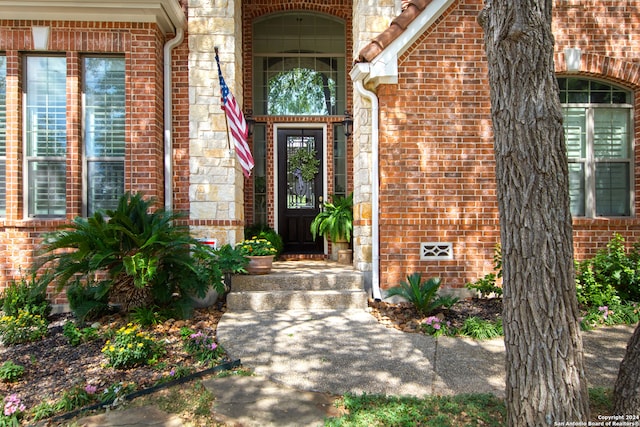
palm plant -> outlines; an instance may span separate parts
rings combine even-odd
[[[328,202],[324,203],[323,209],[319,212],[312,222],[310,227],[312,235],[314,239],[318,236],[326,236],[330,238],[332,242],[345,241],[350,242],[353,226],[353,192],[346,197],[336,196],[333,197],[333,202]]]
[[[415,306],[415,307],[421,314],[426,315],[443,305],[449,305],[448,297],[441,297],[437,295],[441,282],[441,278],[431,278],[423,283],[421,273],[413,273],[407,277],[407,282],[401,282],[400,286],[390,288],[386,296],[399,296],[405,299]]]
[[[120,304],[125,311],[135,307],[154,303],[161,306],[172,304],[184,307],[189,294],[204,296],[209,286],[214,286],[222,292],[221,271],[215,266],[207,248],[189,235],[188,228],[177,223],[182,215],[162,210],[152,211],[153,199],[145,200],[140,193],[134,195],[127,193],[120,200],[116,209],[105,213],[97,212],[88,218],[77,217],[67,226],[45,237],[45,250],[44,263],[51,263],[58,289],[62,289],[73,279],[90,285],[97,280],[95,296],[98,300],[108,294],[110,301]],[[172,301],[177,294],[178,301]]]

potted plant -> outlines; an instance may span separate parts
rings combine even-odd
[[[277,250],[273,244],[267,239],[255,236],[250,239],[247,239],[237,245],[236,248],[241,254],[249,259],[249,262],[246,269],[249,274],[266,274],[270,272],[272,267],[272,263],[275,255],[277,254]]]
[[[331,240],[333,249],[332,254],[332,259],[340,259],[340,251],[349,251],[348,244],[351,240],[351,235],[353,228],[353,192],[346,197],[333,196],[331,201],[324,203],[322,210],[317,215],[312,222],[310,227],[312,235],[314,239],[318,236],[322,236],[327,237]],[[350,259],[345,262],[350,263]]]

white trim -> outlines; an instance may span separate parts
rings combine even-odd
[[[328,145],[327,137],[328,138],[327,123],[275,123],[273,126],[273,139],[272,143],[273,157],[272,169],[274,178],[273,182],[274,208],[274,230],[278,233],[279,219],[279,208],[278,179],[279,175],[278,170],[278,131],[281,129],[320,129],[323,133],[323,158],[322,181],[323,185],[322,194],[323,200],[327,200],[328,176],[328,159],[327,155]],[[324,254],[328,255],[328,242],[326,238],[324,240]]]
[[[367,80],[372,82],[376,86],[380,84],[395,84],[398,80],[398,58],[445,12],[450,5],[454,3],[454,0],[432,0],[417,18],[412,21],[407,28],[398,38],[393,41],[377,56],[371,61],[371,65],[369,77]]]
[[[0,0],[0,15],[3,19],[16,20],[33,20],[107,22],[156,22],[163,33],[175,33],[176,28],[186,28],[186,18],[178,0],[26,0]]]

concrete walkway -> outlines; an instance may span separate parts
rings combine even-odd
[[[476,393],[492,393],[498,396],[504,396],[504,347],[502,339],[483,341],[405,333],[381,325],[367,311],[355,310],[338,312],[326,311],[237,312],[224,314],[218,326],[218,339],[232,359],[240,359],[245,367],[255,370],[255,377],[232,377],[206,380],[205,385],[216,397],[213,410],[224,417],[230,425],[253,426],[322,426],[324,417],[336,415],[332,403],[335,396],[347,393],[381,393],[393,395],[408,395]],[[616,326],[583,333],[587,379],[591,386],[612,387],[629,338],[633,332],[633,326]],[[90,417],[79,421],[80,426],[182,425],[174,416],[147,410],[144,424],[136,424],[135,417],[140,415],[140,409],[111,413],[120,414],[110,421],[104,418],[93,424]],[[152,414],[157,414],[158,420],[154,421]]]

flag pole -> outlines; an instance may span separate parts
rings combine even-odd
[[[227,139],[228,151],[231,152],[232,146],[231,148],[230,138],[229,127],[228,118],[226,114],[225,113],[225,117],[226,133]],[[213,48],[216,56],[219,56],[219,50],[217,46]],[[220,99],[222,100],[222,95]]]

